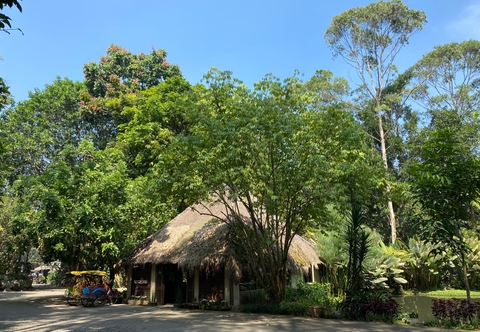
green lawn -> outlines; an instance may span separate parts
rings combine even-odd
[[[460,290],[453,289],[449,290],[441,290],[425,292],[417,293],[420,295],[424,295],[429,297],[442,298],[466,298],[466,291],[464,290]],[[471,291],[471,298],[479,298],[480,300],[480,291]],[[405,292],[405,294],[412,295],[415,293],[408,291],[410,292]]]

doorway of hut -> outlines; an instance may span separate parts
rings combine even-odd
[[[176,264],[167,264],[163,266],[163,271],[164,297],[164,304],[177,304],[185,302],[186,284],[183,279],[183,274]]]

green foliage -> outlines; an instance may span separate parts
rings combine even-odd
[[[376,232],[371,232],[370,237],[372,244],[365,263],[367,270],[366,278],[369,283],[369,288],[380,289],[389,289],[393,295],[398,295],[402,293],[402,286],[408,283],[404,278],[404,268],[407,255],[406,251],[394,248],[394,245],[386,246]]]
[[[421,221],[424,235],[430,242],[447,244],[454,254],[459,257],[459,264],[462,268],[468,297],[469,292],[466,262],[466,257],[468,250],[462,230],[470,228],[468,221],[471,216],[472,203],[476,201],[480,194],[480,160],[474,152],[477,146],[476,137],[467,137],[458,134],[461,122],[456,111],[443,111],[441,118],[455,120],[448,124],[444,122],[433,123],[431,128],[425,129],[425,139],[421,151],[419,162],[412,165],[410,172],[414,194],[426,215]]]
[[[65,277],[65,272],[59,270],[53,269],[48,273],[46,281],[49,284],[57,285],[61,285],[62,281]]]
[[[295,287],[287,289],[286,299],[279,304],[276,304],[269,299],[267,294],[261,291],[249,292],[248,295],[242,298],[242,302],[241,311],[251,313],[263,313],[304,316],[310,316],[310,307],[319,305],[323,306],[330,312],[336,307],[337,303],[336,299],[329,297],[328,292],[330,285],[326,284],[299,282]]]
[[[450,109],[458,111],[477,111],[480,104],[480,68],[477,66],[480,61],[480,41],[472,40],[469,40],[458,43],[456,42],[438,46],[432,51],[422,57],[415,65],[412,69],[414,74],[416,84],[414,97],[420,102],[429,110],[435,110]]]
[[[280,313],[289,315],[304,316],[310,316],[310,306],[309,301],[297,300],[299,301],[292,302],[286,301],[282,301],[279,306],[280,312]]]
[[[61,260],[69,269],[96,269],[100,267],[111,267],[117,260],[125,241],[124,236],[128,224],[122,224],[122,219],[118,207],[125,202],[125,185],[128,181],[125,165],[117,150],[95,151],[91,143],[82,142],[78,149],[63,150],[60,160],[51,164],[41,175],[24,177],[16,181],[13,191],[21,202],[17,211],[17,218],[31,218],[33,225],[24,229],[34,230],[39,244],[39,251],[44,261]],[[69,164],[68,160],[76,160],[75,164]]]
[[[410,239],[409,238],[408,249],[408,257],[407,261],[409,266],[407,270],[407,278],[409,279],[411,287],[418,291],[423,291],[436,289],[438,287],[440,279],[440,272],[445,263],[446,257],[436,250],[440,248],[441,244],[437,244],[433,245],[432,243],[420,240],[415,237]]]
[[[153,47],[150,54],[141,53],[137,55],[131,53],[127,50],[117,45],[112,44],[106,51],[107,54],[101,58],[99,63],[89,63],[84,66],[85,82],[87,89],[91,96],[95,98],[109,96],[110,93],[114,93],[115,85],[122,84],[133,90],[141,90],[158,85],[164,80],[169,77],[180,75],[180,70],[178,66],[169,64],[166,59],[167,55],[166,51],[162,49],[156,50]]]
[[[107,54],[100,59],[99,63],[92,62],[84,66],[85,85],[86,89],[80,94],[82,113],[83,117],[94,136],[94,145],[102,150],[119,134],[119,126],[129,121],[128,114],[122,114],[123,110],[132,105],[136,95],[141,91],[158,85],[168,78],[182,75],[178,66],[169,64],[166,58],[167,54],[165,50],[157,50],[153,48],[151,54],[133,54],[118,45],[111,45],[107,50]]]
[[[330,304],[329,294],[330,286],[328,283],[322,284],[314,282],[310,283],[300,282],[294,287],[287,289],[286,298],[286,302],[292,302],[301,301],[306,303],[312,306],[315,305],[329,306]]]
[[[407,45],[410,36],[421,29],[426,21],[425,12],[410,9],[400,0],[375,2],[363,7],[352,8],[334,17],[329,27],[325,33],[325,40],[332,49],[334,56],[341,56],[345,62],[355,68],[361,81],[359,92],[362,99],[371,101],[367,108],[370,112],[361,112],[360,117],[365,120],[366,131],[373,137],[372,145],[379,149],[384,168],[388,170],[400,160],[395,160],[400,154],[388,145],[396,146],[395,138],[401,139],[395,125],[405,122],[406,117],[402,103],[406,90],[401,87],[396,92],[390,91],[386,93],[387,87],[395,86],[395,74],[397,70],[394,64],[395,58],[403,46]],[[397,235],[397,223],[393,202],[395,186],[388,177],[381,187],[385,195],[392,243],[394,243]],[[390,134],[393,139],[386,139]],[[392,151],[393,156],[388,157]]]
[[[353,205],[351,211],[343,236],[344,240],[348,247],[347,279],[347,283],[346,294],[348,298],[359,291],[364,288],[364,263],[371,246],[371,242],[369,234],[362,227],[364,220],[364,216],[361,207],[357,205]]]
[[[9,33],[9,31],[11,27],[11,18],[6,15],[2,13],[0,13],[0,31],[5,31],[3,32]],[[9,8],[16,7],[21,13],[22,11],[22,7],[19,2],[18,0],[2,0],[4,1],[0,1],[0,10],[3,10],[5,6],[11,7]]]
[[[186,135],[189,131],[189,125],[185,116],[186,108],[188,108],[191,86],[182,76],[177,76],[166,79],[157,86],[148,89],[138,95],[133,102],[133,106],[123,108],[122,115],[125,119],[125,124],[119,125],[120,133],[117,138],[117,147],[123,151],[132,177],[143,175],[151,168],[156,161],[158,156],[164,152],[174,135]]]
[[[9,86],[7,86],[3,78],[0,77],[0,111],[7,105],[10,97]],[[0,59],[1,61],[1,57]]]
[[[317,70],[315,74],[304,84],[304,88],[308,91],[313,93],[319,96],[317,100],[320,105],[327,106],[334,104],[342,103],[346,99],[349,94],[349,86],[348,81],[342,78],[333,77],[333,73],[329,71],[325,70]],[[346,103],[342,104],[346,106]]]
[[[337,294],[341,296],[346,288],[347,284],[346,268],[348,261],[348,252],[344,242],[338,232],[334,231],[330,231],[325,234],[317,233],[317,245],[319,256],[326,265],[319,268],[322,272],[323,281],[331,285],[330,294]]]
[[[305,92],[302,84],[294,77],[281,82],[276,78],[269,76],[257,83],[252,91],[239,81],[232,78],[230,73],[213,70],[205,77],[207,88],[194,88],[196,107],[191,109],[188,120],[193,125],[188,136],[177,135],[152,169],[152,184],[159,184],[155,192],[160,194],[171,193],[180,201],[187,198],[191,201],[209,197],[213,192],[227,208],[230,216],[215,216],[232,226],[238,245],[238,252],[252,267],[257,279],[268,292],[271,298],[278,303],[284,298],[287,254],[294,235],[313,228],[325,212],[326,203],[345,197],[344,183],[348,181],[352,187],[359,188],[358,195],[367,195],[360,181],[370,181],[368,167],[361,161],[369,159],[363,150],[362,135],[351,116],[339,108],[318,109],[314,107],[316,96]],[[249,213],[250,226],[238,221],[238,205],[243,205]],[[335,186],[335,197],[325,188]],[[274,275],[263,271],[278,271]]]
[[[74,82],[68,79],[57,78],[52,84],[47,84],[43,90],[37,89],[29,94],[29,99],[18,104],[4,111],[1,116],[0,129],[4,135],[5,153],[0,155],[1,164],[6,168],[3,175],[11,185],[20,175],[39,175],[47,168],[48,164],[58,158],[60,151],[69,147],[76,147],[81,139],[87,134],[79,113],[79,92],[83,85],[78,82]]]
[[[393,323],[397,318],[399,313],[398,308],[398,303],[386,293],[382,292],[360,291],[350,297],[347,297],[341,304],[341,308],[343,317],[354,320],[379,321]]]
[[[367,234],[371,242],[370,248],[364,260],[364,268],[361,275],[364,281],[364,286],[373,289],[388,289],[394,293],[400,293],[403,285],[407,282],[404,278],[404,268],[408,255],[407,251],[398,248],[392,245],[388,246],[381,240],[381,236],[364,225],[362,225],[362,231]],[[343,291],[347,289],[347,277],[348,251],[347,242],[344,241],[339,233],[335,231],[330,231],[325,234],[317,233],[317,239],[319,255],[326,265],[321,270],[323,280],[331,284],[331,288],[330,292],[333,294],[343,295]],[[337,222],[340,226],[342,222],[338,220]]]

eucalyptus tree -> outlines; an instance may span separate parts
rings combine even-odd
[[[359,86],[362,92],[375,102],[374,112],[377,122],[377,134],[372,138],[378,141],[381,155],[385,169],[389,169],[387,152],[388,148],[386,139],[387,133],[384,122],[384,112],[390,108],[392,103],[400,101],[401,95],[392,96],[387,100],[384,93],[386,87],[393,82],[397,69],[394,63],[396,57],[402,48],[406,45],[413,34],[422,29],[426,19],[425,12],[410,9],[400,0],[375,2],[363,7],[352,8],[333,18],[330,26],[325,33],[326,42],[332,49],[334,56],[340,56],[348,64],[356,69],[360,81]],[[396,238],[396,218],[393,203],[390,196],[391,185],[389,181],[386,185],[387,203],[392,243]]]
[[[480,105],[480,41],[474,40],[468,40],[459,43],[455,42],[438,46],[432,51],[423,56],[412,68],[413,75],[416,87],[414,95],[415,99],[426,109],[431,111],[438,110],[454,110],[457,112],[477,112]]]
[[[213,194],[227,208],[228,214],[214,216],[230,225],[236,240],[239,253],[251,267],[252,272],[274,301],[281,302],[285,296],[287,273],[287,256],[293,237],[317,226],[326,212],[326,204],[333,202],[347,202],[346,198],[351,192],[360,197],[368,196],[364,182],[372,180],[372,173],[367,166],[368,154],[362,149],[363,134],[352,116],[338,107],[318,108],[318,94],[305,92],[304,85],[295,78],[289,78],[282,82],[270,75],[256,84],[252,92],[240,81],[231,77],[231,73],[212,70],[205,76],[205,87],[197,86],[193,89],[195,105],[189,105],[189,118],[192,125],[190,135],[178,135],[170,146],[169,153],[162,154],[151,174],[152,193],[169,193],[183,197],[186,192],[190,193],[191,202],[209,198]],[[238,211],[241,207],[249,211],[247,227]]]
[[[350,94],[350,88],[347,80],[343,78],[334,77],[332,72],[327,70],[317,70],[313,76],[308,81],[304,83],[304,88],[308,91],[318,95],[319,97],[315,99],[321,104],[317,106],[324,106],[341,103],[345,107],[350,105],[347,101]]]

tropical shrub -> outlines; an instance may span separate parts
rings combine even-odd
[[[441,244],[432,244],[432,243],[420,240],[415,237],[409,239],[408,248],[408,253],[406,274],[410,287],[418,291],[436,290],[439,284],[440,278],[440,273],[445,264],[445,257],[437,252]]]
[[[474,319],[478,320],[480,317],[480,302],[473,302],[469,303],[466,299],[434,299],[432,302],[432,312],[435,318],[444,321],[449,321],[453,323],[461,323],[470,322]]]
[[[331,286],[327,283],[306,283],[302,281],[298,281],[295,287],[291,287],[287,288],[286,299],[279,304],[272,303],[265,291],[260,290],[247,292],[243,293],[241,311],[249,313],[260,313],[279,314],[305,316],[310,315],[310,306],[324,306],[330,314],[337,305],[338,300],[334,298],[329,297],[328,292]]]
[[[301,301],[306,303],[310,305],[320,305],[329,306],[329,299],[328,292],[331,286],[327,283],[320,284],[315,282],[311,283],[299,282],[295,288],[288,288],[287,291],[286,302],[294,302]]]
[[[355,320],[378,321],[393,323],[398,316],[398,304],[394,299],[390,297],[388,293],[384,292],[361,291],[353,295],[346,298],[341,305],[342,316],[345,318]]]
[[[407,281],[404,277],[404,271],[405,263],[408,253],[404,250],[396,247],[400,242],[398,239],[395,245],[386,245],[382,240],[380,235],[366,227],[365,230],[369,232],[372,244],[370,248],[369,253],[366,258],[365,264],[367,272],[365,276],[366,280],[366,287],[377,289],[389,289],[393,295],[400,295],[403,289],[401,286],[407,284]]]
[[[312,305],[307,301],[303,300],[299,300],[294,302],[284,301],[281,302],[279,307],[280,311],[282,314],[286,314],[300,316],[309,316],[310,314],[310,308]]]
[[[56,285],[60,285],[62,281],[65,277],[65,273],[62,271],[56,270],[54,269],[50,271],[47,276],[47,283]]]
[[[345,248],[345,244],[339,233],[335,231],[329,231],[324,233],[318,232],[317,235],[317,239],[319,255],[325,265],[320,267],[320,275],[322,282],[328,283],[330,286],[329,294],[336,294],[342,296],[347,284],[346,265],[347,265],[348,257],[347,249]]]
[[[465,234],[465,242],[469,249],[466,256],[466,264],[468,269],[468,273],[469,281],[471,289],[480,289],[480,241],[478,237],[474,235]]]

